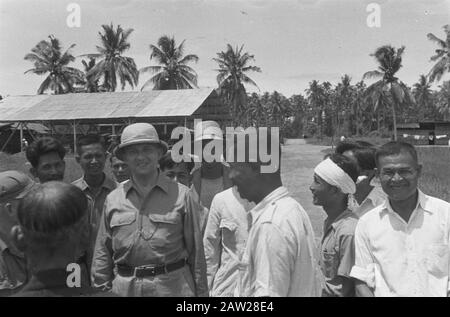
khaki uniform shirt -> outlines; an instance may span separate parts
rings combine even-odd
[[[77,180],[71,183],[82,190],[88,197],[92,199],[93,203],[93,213],[91,216],[91,223],[94,229],[94,241],[99,226],[102,214],[104,203],[108,194],[112,191],[117,187],[116,182],[109,178],[105,174],[104,180],[98,192],[94,193],[85,180],[84,176]]]
[[[324,296],[332,296],[347,297],[354,296],[354,284],[353,279],[349,277],[352,268],[355,262],[354,234],[358,218],[351,210],[346,210],[330,224],[325,221],[324,230],[324,235],[321,241],[321,265],[325,278],[325,288],[322,294]],[[344,284],[342,278],[346,278],[350,281]]]
[[[156,184],[145,198],[138,194],[132,179],[121,184],[106,198],[103,214],[96,243],[92,268],[93,282],[96,287],[112,288],[118,295],[129,296],[208,296],[205,259],[199,221],[199,212],[202,208],[189,197],[187,187],[171,180],[159,173]],[[188,270],[184,268],[170,273],[147,278],[123,277],[117,275],[115,269],[119,264],[131,267],[168,264],[177,262],[187,258]]]
[[[1,239],[0,242],[0,296],[8,296],[13,294],[19,290],[27,281],[27,272],[26,261],[24,257],[14,253]]]

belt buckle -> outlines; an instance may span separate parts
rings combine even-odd
[[[149,275],[154,276],[156,275],[155,268],[156,267],[135,267],[133,273],[133,277],[141,278],[146,276]],[[151,270],[150,271],[150,274],[146,274],[143,272]],[[140,274],[140,273],[144,273],[145,274]]]

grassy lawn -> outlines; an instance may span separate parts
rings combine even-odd
[[[450,202],[450,147],[431,147],[425,146],[423,147],[416,147],[419,155],[419,160],[423,166],[422,175],[420,182],[420,187],[426,194],[437,197]]]
[[[336,146],[337,144],[340,140],[339,136],[334,138],[324,136],[326,137],[320,138],[322,139],[316,138],[309,138],[305,139],[306,143],[313,145],[332,146]],[[365,141],[375,145],[381,145],[386,143],[390,141],[390,139],[388,138],[374,137],[359,137],[355,138],[348,138],[345,140],[356,140]]]

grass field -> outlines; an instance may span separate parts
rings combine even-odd
[[[325,154],[330,151],[331,147],[306,144],[307,145],[289,145],[283,147],[282,162],[281,166],[283,183],[292,195],[305,209],[310,217],[314,229],[317,236],[321,236],[323,222],[326,216],[322,209],[312,204],[312,198],[309,188],[313,175],[313,169],[322,159]],[[450,148],[446,147],[417,147],[419,158],[423,166],[423,172],[420,181],[420,187],[425,193],[445,200],[450,202]],[[28,172],[29,166],[23,154],[9,155],[0,152],[0,171],[15,169]],[[72,155],[66,156],[66,170],[65,181],[70,182],[82,176],[82,171]],[[108,160],[106,168],[106,173],[111,176],[111,174]]]
[[[425,193],[445,200],[450,202],[450,147],[439,147],[425,146],[423,147],[416,147],[419,155],[419,161],[423,164],[422,176],[420,180],[420,187]]]

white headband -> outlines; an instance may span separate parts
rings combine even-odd
[[[328,157],[327,159],[318,164],[314,170],[315,174],[316,174],[329,184],[337,187],[345,194],[354,194],[356,190],[356,186],[355,183],[347,173],[346,173],[336,164]]]

